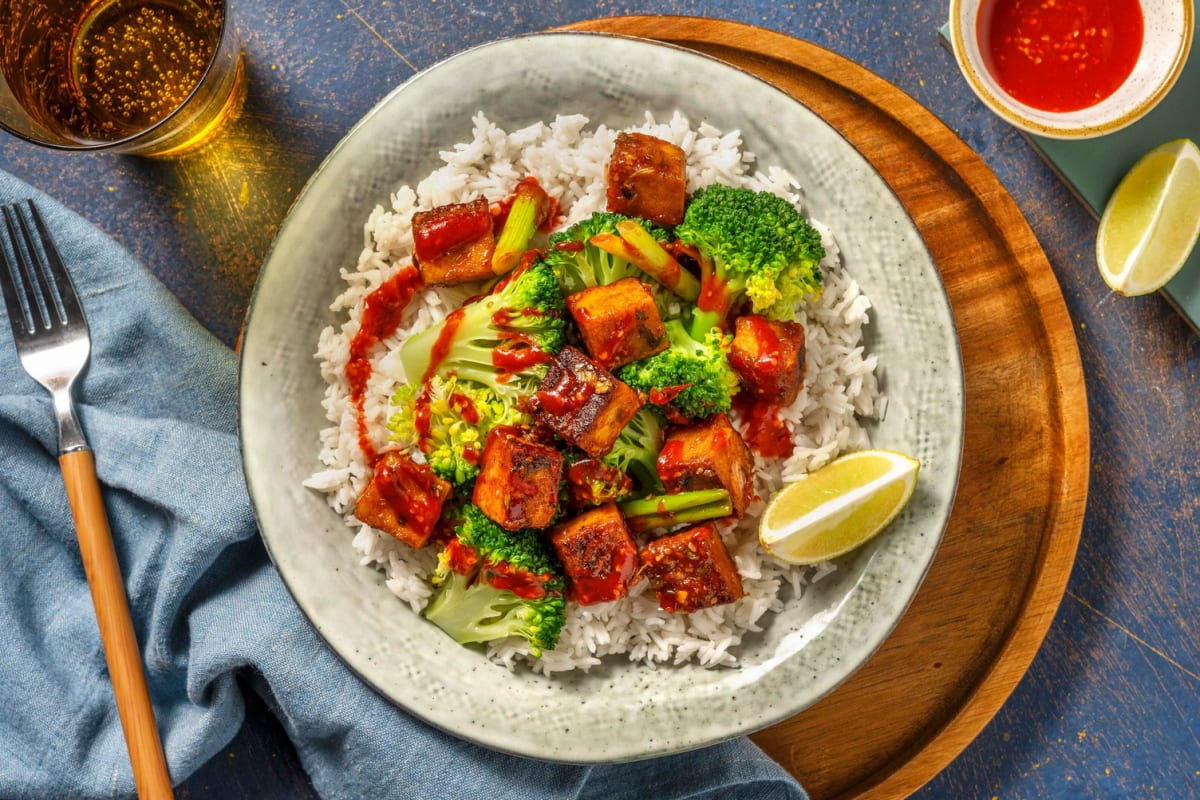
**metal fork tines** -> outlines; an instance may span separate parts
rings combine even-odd
[[[3,263],[0,272],[0,286],[20,360],[25,370],[53,396],[59,426],[59,453],[65,453],[88,448],[75,412],[72,397],[73,383],[86,366],[90,352],[90,339],[86,319],[66,267],[40,214],[31,200],[0,206],[0,253]]]

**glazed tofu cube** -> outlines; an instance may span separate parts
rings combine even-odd
[[[747,506],[755,497],[753,478],[754,472],[754,459],[749,449],[725,414],[718,414],[699,424],[674,429],[668,435],[658,457],[657,471],[668,493],[696,490],[722,488],[728,491],[735,516],[742,517]]]
[[[427,465],[416,463],[403,453],[393,450],[383,455],[376,464],[372,478],[360,494],[355,504],[355,516],[370,527],[383,531],[414,548],[423,547],[434,533],[445,501],[451,493],[451,485],[437,476]]]
[[[771,404],[784,406],[789,405],[796,399],[803,384],[805,372],[805,335],[803,326],[799,323],[786,321],[773,321],[759,315],[748,315],[737,318],[728,362],[740,376],[744,387],[757,398]]]
[[[664,325],[648,286],[636,278],[628,277],[608,285],[591,287],[570,295],[566,299],[568,308],[578,327],[585,346],[590,356],[604,368],[611,370],[662,351],[668,347]]]
[[[550,541],[562,564],[569,582],[568,598],[582,605],[588,605],[616,600],[625,596],[636,570],[638,557],[637,550],[620,512],[615,504],[608,503],[579,515],[554,527],[550,534]]]
[[[563,471],[563,455],[555,448],[524,438],[514,427],[498,426],[489,432],[481,459],[481,468],[474,487],[472,501],[487,516],[505,529],[542,528],[549,526],[557,508],[559,487]]]
[[[416,212],[413,216],[414,260],[421,274],[423,282],[428,285],[450,285],[481,280],[494,277],[492,261],[495,248],[493,221],[487,201],[481,197],[474,201],[440,206],[426,212]]]
[[[600,458],[608,453],[620,432],[640,408],[641,402],[636,392],[577,349],[569,346],[563,349],[553,361],[535,396],[539,409],[539,419],[560,437],[594,458]]]
[[[686,191],[686,156],[679,146],[645,134],[623,132],[618,134],[607,169],[607,210],[649,220],[666,225],[677,225],[683,220]]]
[[[639,558],[645,574],[656,594],[661,608],[669,613],[694,611],[733,602],[744,596],[741,577],[726,548],[715,525],[710,522],[650,541],[641,552]]]

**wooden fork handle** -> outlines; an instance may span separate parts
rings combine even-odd
[[[154,717],[122,577],[103,505],[92,452],[88,450],[78,450],[60,456],[59,460],[76,529],[120,718],[129,753],[138,794],[141,800],[157,800],[173,797],[170,777]]]

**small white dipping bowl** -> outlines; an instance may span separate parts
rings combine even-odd
[[[1194,12],[1192,0],[1141,0],[1144,19],[1144,39],[1138,59],[1130,75],[1113,94],[1096,104],[1083,109],[1065,112],[1044,111],[1019,102],[1002,89],[988,68],[978,35],[978,18],[995,0],[950,0],[950,34],[956,61],[972,90],[991,110],[1016,127],[1041,136],[1062,139],[1084,139],[1111,133],[1135,122],[1156,106],[1172,87],[1183,70],[1193,40]]]

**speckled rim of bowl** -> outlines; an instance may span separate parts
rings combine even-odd
[[[1181,74],[1190,53],[1194,32],[1194,10],[1192,0],[1150,0],[1156,7],[1147,9],[1147,0],[1142,0],[1146,29],[1145,40],[1134,74],[1111,96],[1097,105],[1074,112],[1046,112],[1019,102],[1003,91],[987,69],[976,36],[978,13],[989,0],[951,0],[949,14],[950,39],[957,64],[972,90],[991,110],[1011,124],[1028,132],[1054,139],[1086,139],[1112,133],[1136,122],[1148,113],[1166,96]],[[1171,43],[1174,49],[1165,50],[1170,60],[1160,72],[1143,77],[1141,81],[1150,83],[1150,92],[1141,97],[1137,95],[1138,68],[1145,63],[1148,53],[1154,58],[1159,51],[1151,43]],[[1159,5],[1175,9],[1177,17],[1164,19],[1152,13]]]
[[[247,486],[267,551],[297,604],[339,659],[382,696],[442,730],[496,750],[563,763],[614,763],[687,751],[761,729],[798,713],[839,687],[880,647],[898,623],[927,574],[947,525],[957,489],[965,425],[963,366],[949,298],[920,232],[884,180],[843,136],[806,106],[758,77],[702,53],[634,37],[588,32],[553,32],[500,40],[466,50],[409,78],[358,121],[313,174],[287,214],[258,278],[247,316],[240,361],[239,431]],[[360,566],[340,516],[300,482],[315,470],[324,382],[311,353],[322,326],[339,321],[328,304],[341,290],[338,269],[357,258],[367,211],[393,188],[427,172],[422,162],[448,142],[426,128],[444,126],[459,99],[446,101],[445,80],[457,86],[482,70],[510,74],[517,63],[527,95],[548,94],[564,105],[530,119],[581,111],[597,126],[616,113],[628,125],[644,110],[689,110],[693,125],[708,120],[728,131],[737,126],[761,165],[781,163],[797,172],[809,205],[838,235],[845,264],[874,303],[866,345],[880,360],[880,384],[889,397],[886,419],[872,426],[873,445],[906,450],[922,459],[922,478],[910,502],[888,531],[839,561],[837,570],[785,606],[742,644],[737,668],[706,669],[695,664],[646,666],[611,658],[596,668],[546,678],[525,668],[512,672],[488,661],[478,649],[460,647],[387,591],[378,572]],[[568,74],[572,91],[559,97],[543,85],[565,81]],[[514,125],[525,113],[508,108]]]

